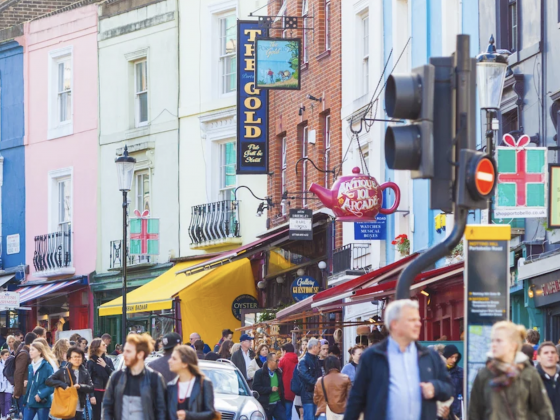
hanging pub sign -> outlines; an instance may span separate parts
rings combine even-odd
[[[238,21],[237,32],[237,157],[237,174],[268,174],[268,90],[258,89],[255,85],[255,42],[258,36],[265,35],[265,29],[260,27],[256,21]]]
[[[296,278],[292,283],[291,288],[291,292],[293,299],[297,302],[301,301],[305,299],[318,293],[320,288],[319,284],[316,280],[309,276],[302,276]]]
[[[151,218],[148,210],[143,211],[141,214],[139,210],[135,210],[134,213],[136,217],[130,217],[130,242],[129,255],[159,255],[159,218]]]
[[[538,218],[547,216],[546,204],[547,178],[546,174],[547,148],[539,147],[527,147],[530,142],[530,137],[526,135],[521,136],[517,142],[511,134],[505,134],[503,140],[507,147],[497,147],[497,183],[494,213],[494,218]]]
[[[560,228],[560,164],[549,164],[549,179],[548,202],[548,229],[556,228]]]
[[[241,309],[258,309],[258,300],[251,295],[245,294],[239,296],[235,298],[232,304],[232,313],[235,318],[241,321]]]
[[[312,210],[306,209],[290,209],[289,230],[289,240],[313,240],[313,229],[312,224],[313,214]]]
[[[269,38],[258,38],[256,41],[256,58],[255,75],[256,87],[260,89],[299,90],[301,86],[299,73],[300,65],[300,61],[301,39]]]
[[[332,209],[338,221],[347,222],[358,222],[372,220],[376,220],[376,216],[380,213],[385,215],[394,213],[398,208],[400,201],[400,189],[395,183],[389,182],[379,185],[374,177],[360,173],[360,167],[355,167],[352,171],[354,175],[343,176],[336,181],[331,190],[325,188],[315,183],[311,184],[309,191],[314,193],[326,207]],[[395,200],[391,208],[383,208],[383,191],[389,187],[395,194]]]

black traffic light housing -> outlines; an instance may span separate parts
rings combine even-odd
[[[385,106],[387,114],[392,118],[411,120],[409,125],[388,126],[385,137],[385,154],[386,162],[389,168],[399,170],[411,170],[411,178],[432,178],[434,174],[433,146],[434,92],[435,67],[430,64],[413,69],[411,74],[400,74],[390,75],[388,79],[385,94]]]
[[[477,169],[482,159],[487,159],[492,163],[494,170],[494,174],[496,174],[496,165],[493,159],[487,154],[477,151],[466,149],[460,150],[459,169],[457,184],[457,206],[469,209],[487,209],[489,197],[493,194],[496,185],[496,181],[494,178],[494,184],[489,194],[482,194],[477,187],[476,182]]]

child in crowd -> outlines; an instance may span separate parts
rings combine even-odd
[[[5,349],[0,351],[0,410],[1,420],[4,420],[8,418],[12,403],[13,386],[4,375],[3,372],[5,365],[6,361],[10,355],[10,350]]]

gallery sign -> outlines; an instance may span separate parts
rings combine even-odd
[[[318,293],[320,289],[320,285],[316,280],[309,276],[301,276],[294,280],[291,286],[291,292],[293,299],[297,302],[301,301],[305,299]]]
[[[530,143],[530,137],[526,135],[521,136],[517,142],[511,134],[505,134],[504,139],[505,147],[498,147],[496,152],[498,173],[494,214],[494,218],[538,218],[547,216],[546,204],[547,186],[547,173],[546,169],[547,155],[547,147],[527,147]]]
[[[268,174],[268,91],[264,89],[258,89],[255,85],[255,43],[258,36],[263,36],[266,29],[262,28],[256,21],[238,21],[237,32],[237,159],[236,174]]]
[[[380,213],[385,215],[393,213],[397,210],[400,202],[400,190],[396,183],[391,182],[387,182],[383,184],[378,184],[375,178],[369,175],[361,174],[359,166],[352,169],[353,175],[343,176],[337,179],[331,190],[314,183],[309,187],[309,191],[314,193],[326,207],[332,209],[338,221],[349,222],[376,220],[376,216]],[[388,188],[395,192],[395,199],[392,207],[388,209],[383,207],[383,191]]]
[[[255,79],[257,88],[262,89],[299,90],[301,85],[301,80],[299,72],[301,59],[300,61],[301,39],[268,38],[264,39],[260,38],[256,40],[256,58]]]

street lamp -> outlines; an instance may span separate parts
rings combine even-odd
[[[487,152],[494,160],[494,152],[492,122],[494,113],[500,109],[503,87],[507,70],[509,51],[505,50],[497,51],[494,42],[494,38],[491,34],[487,51],[481,53],[476,57],[477,61],[477,80],[478,96],[481,109],[486,110],[487,127],[486,134]],[[489,201],[489,214],[488,219],[490,224],[492,223],[493,203],[493,194]]]
[[[126,304],[127,287],[126,283],[127,279],[127,259],[128,255],[127,238],[127,208],[128,204],[127,199],[127,194],[131,189],[136,159],[128,155],[128,149],[125,144],[123,155],[115,159],[117,170],[117,177],[119,190],[122,191],[123,197],[122,207],[123,211],[123,237],[122,241],[123,245],[121,248],[123,253],[122,262],[123,260],[122,283],[122,345],[125,345],[127,334],[127,319],[126,315],[127,303]]]

